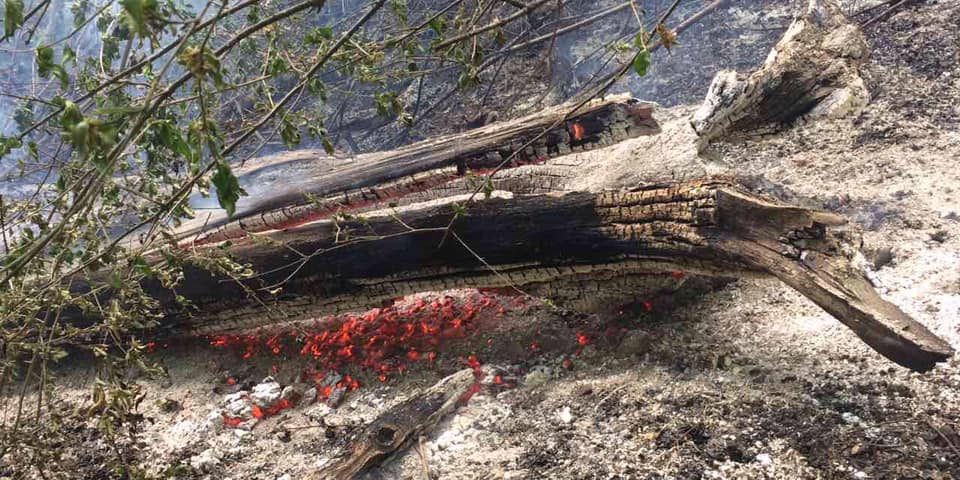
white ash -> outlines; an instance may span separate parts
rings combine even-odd
[[[268,407],[274,405],[280,400],[283,388],[273,377],[266,377],[262,382],[254,386],[249,396],[253,402],[262,407]]]
[[[203,473],[209,473],[219,466],[222,460],[222,454],[216,450],[209,448],[199,454],[191,457],[189,462],[192,467],[196,470]]]
[[[574,418],[569,406],[565,406],[556,412],[556,418],[561,422],[565,424],[569,424],[573,422]]]

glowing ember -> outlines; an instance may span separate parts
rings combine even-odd
[[[653,306],[652,302],[648,301],[643,301],[645,302],[642,302],[643,309],[648,312],[652,311],[653,310]]]
[[[672,277],[679,280],[679,279],[683,279],[685,277],[685,273],[682,271],[672,271],[671,274]]]
[[[278,402],[271,406],[265,408],[255,404],[252,405],[251,410],[252,416],[257,419],[264,419],[273,416],[286,409],[289,409],[294,407],[293,403],[287,399],[280,399]]]
[[[585,128],[579,123],[573,123],[571,126],[571,133],[574,140],[578,141],[582,141],[585,135]]]
[[[580,346],[585,346],[589,344],[590,342],[590,338],[583,332],[577,332],[576,337],[577,337],[577,341]]]
[[[479,369],[481,365],[476,355],[470,355],[468,358],[467,362],[468,366],[469,366],[475,370]]]
[[[240,425],[246,421],[242,418],[238,417],[234,417],[224,414],[222,416],[224,425],[231,428],[236,428],[240,426]]]
[[[474,382],[469,389],[462,394],[459,399],[459,403],[463,405],[467,404],[472,397],[481,390],[481,386],[479,382]]]
[[[211,338],[209,343],[216,348],[234,348],[244,360],[260,354],[277,356],[298,354],[316,361],[316,372],[339,371],[353,366],[374,373],[383,381],[406,370],[408,362],[417,362],[424,358],[432,363],[437,359],[436,347],[446,340],[462,338],[475,331],[480,318],[503,314],[506,309],[493,295],[477,292],[460,300],[447,296],[430,299],[421,297],[405,304],[373,309],[361,314],[349,314],[325,319],[317,325],[329,326],[318,330],[295,331],[284,334],[273,334],[265,338],[254,335],[219,335]]]
[[[411,364],[422,361],[432,363],[438,361],[438,347],[448,341],[466,337],[476,332],[481,323],[503,315],[509,309],[527,308],[526,300],[519,297],[507,297],[480,291],[476,291],[462,297],[443,296],[397,299],[393,305],[374,309],[358,314],[346,314],[320,319],[314,326],[286,332],[273,331],[268,334],[225,334],[208,337],[209,344],[215,348],[228,349],[245,359],[261,356],[287,358],[298,356],[309,360],[309,366],[301,372],[301,381],[313,381],[319,401],[331,401],[348,391],[360,388],[360,382],[346,372],[368,374],[382,382],[403,374]],[[270,407],[261,405],[252,407],[252,417],[261,420],[293,406],[285,401]],[[460,360],[473,369],[478,377],[482,376],[481,363],[475,354]],[[478,389],[472,389],[461,398],[465,403]],[[225,379],[230,386],[239,383],[235,377]],[[238,421],[224,419],[225,423],[232,426]]]

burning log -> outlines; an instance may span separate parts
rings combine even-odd
[[[721,71],[715,77],[701,106],[691,119],[704,147],[710,141],[727,134],[760,134],[772,132],[797,120],[850,115],[855,114],[866,105],[869,95],[859,73],[859,66],[867,56],[868,48],[859,28],[849,22],[832,0],[809,0],[806,12],[792,23],[782,38],[774,47],[760,69],[745,77],[731,71]]]
[[[549,158],[592,147],[608,145],[633,137],[659,133],[659,126],[652,116],[653,105],[621,95],[591,102],[570,116],[570,105],[557,106],[513,121],[495,123],[461,133],[434,138],[390,151],[365,154],[352,158],[332,157],[321,151],[303,150],[252,160],[236,171],[242,186],[250,195],[239,200],[235,219],[231,219],[221,210],[203,214],[183,225],[176,233],[187,244],[211,243],[332,216],[342,210],[358,211],[386,206],[392,202],[431,199],[451,192],[437,187],[474,173],[480,174],[496,167],[507,158],[514,157],[508,167],[542,163]],[[541,137],[528,147],[520,149],[536,137]]]
[[[215,275],[200,267],[186,266],[184,282],[173,291],[154,282],[143,285],[166,309],[161,335],[240,333],[259,329],[284,330],[333,315],[389,304],[404,295],[457,288],[512,288],[581,308],[586,298],[602,302],[658,296],[689,277],[728,278],[746,274],[773,275],[817,304],[846,325],[877,352],[908,368],[924,372],[953,354],[951,347],[895,306],[880,297],[862,271],[858,235],[837,215],[779,204],[747,192],[730,180],[711,178],[668,184],[647,184],[628,190],[571,193],[569,186],[579,173],[563,155],[658,131],[649,105],[623,96],[591,103],[574,117],[561,106],[516,121],[499,123],[338,164],[313,152],[282,155],[248,165],[242,179],[253,198],[239,206],[240,218],[229,222],[225,216],[202,218],[180,231],[181,244],[209,253],[224,252],[258,273],[249,279]],[[502,172],[483,195],[471,196],[470,171],[485,173],[513,156],[519,165]],[[177,298],[188,299],[193,308],[183,308]]]
[[[577,192],[558,195],[514,195],[503,191],[464,206],[465,196],[372,212],[362,217],[322,220],[235,240],[229,252],[263,274],[242,283],[212,276],[198,269],[186,271],[188,281],[177,290],[199,308],[198,314],[170,309],[167,327],[173,331],[199,333],[248,330],[264,327],[282,328],[296,322],[381,304],[411,293],[469,287],[517,287],[535,294],[570,289],[577,297],[594,294],[582,290],[587,283],[627,277],[645,278],[686,276],[730,277],[748,274],[772,275],[792,287],[844,323],[877,352],[908,368],[923,372],[953,354],[950,346],[900,310],[880,297],[860,268],[859,237],[838,215],[773,202],[747,192],[725,179],[708,179],[674,184],[646,185],[625,191]],[[448,232],[445,228],[456,208],[467,210]],[[172,295],[153,285],[153,289],[172,306]],[[252,290],[262,294],[254,307],[247,296]],[[265,291],[280,285],[283,292],[270,297]]]
[[[359,473],[380,463],[435,427],[442,419],[453,412],[469,395],[477,382],[476,376],[477,371],[473,369],[464,369],[444,378],[434,385],[414,395],[383,413],[363,430],[351,449],[332,469],[319,472],[310,478],[317,479],[344,480],[355,478]]]

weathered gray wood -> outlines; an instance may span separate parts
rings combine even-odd
[[[241,186],[250,194],[238,201],[234,220],[228,219],[224,210],[201,211],[196,218],[183,224],[175,234],[187,244],[215,242],[330,216],[342,209],[356,211],[378,205],[384,206],[401,196],[428,190],[473,172],[481,172],[495,167],[531,140],[543,134],[542,138],[516,155],[511,165],[539,163],[549,157],[569,153],[573,148],[602,141],[617,141],[632,137],[659,133],[659,126],[652,116],[653,104],[641,102],[624,94],[590,102],[571,114],[572,105],[555,106],[516,120],[495,123],[461,133],[437,137],[390,151],[362,154],[355,157],[331,157],[322,151],[300,150],[251,160],[236,170]]]

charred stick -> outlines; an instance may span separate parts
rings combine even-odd
[[[464,369],[441,380],[433,386],[415,394],[408,399],[389,409],[368,425],[353,444],[351,449],[332,469],[319,472],[310,478],[317,480],[351,480],[364,471],[374,467],[410,445],[431,430],[444,418],[454,412],[476,381],[474,369]]]

